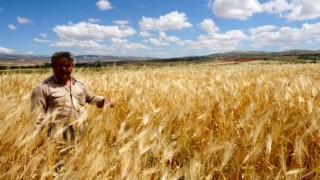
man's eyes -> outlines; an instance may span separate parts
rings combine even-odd
[[[67,67],[68,68],[72,66],[70,65],[58,64],[55,66],[62,67]]]

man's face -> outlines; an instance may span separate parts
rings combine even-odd
[[[73,63],[71,61],[67,61],[57,60],[52,63],[52,67],[54,72],[54,74],[58,79],[66,82],[69,78],[70,79],[73,68]]]

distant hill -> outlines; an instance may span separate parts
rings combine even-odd
[[[49,61],[50,59],[50,57],[49,56],[41,55],[29,55],[13,54],[6,54],[0,53],[0,60],[40,60]]]
[[[184,57],[166,58],[164,58],[168,60],[173,59],[190,58],[195,57],[199,58],[204,57],[217,57],[228,56],[232,57],[241,56],[254,56],[277,55],[298,55],[305,54],[320,53],[320,50],[315,51],[313,50],[291,50],[289,51],[274,52],[258,51],[232,51],[224,53],[217,53],[208,55],[200,56],[188,56]],[[150,60],[159,59],[157,58],[150,57],[134,56],[121,56],[101,55],[79,55],[75,56],[78,62],[93,62],[97,61],[106,62],[129,61]],[[41,55],[32,55],[10,54],[4,54],[0,53],[0,60],[13,60],[24,61],[22,60],[29,61],[35,61],[42,60],[48,62],[50,61],[51,56]]]
[[[93,55],[78,55],[75,57],[77,61],[78,62],[92,62],[99,61],[103,62],[116,61],[129,61],[144,60],[155,59],[150,57],[129,56],[113,56]],[[0,60],[23,61],[35,61],[42,60],[46,62],[50,62],[51,56],[39,55],[31,55],[11,54],[1,54],[0,52]]]
[[[316,53],[316,54],[320,53],[320,50],[290,50],[288,51],[273,52],[261,51],[234,51],[223,53],[218,53],[209,55],[206,57],[217,57],[226,56],[230,57],[243,56],[263,56],[272,55],[276,56],[291,55],[293,56],[305,54],[311,54]]]
[[[273,60],[274,61],[281,61],[301,63],[305,63],[311,60],[313,63],[315,59],[317,62],[320,58],[320,50],[292,50],[288,51],[275,52],[255,51],[234,51],[223,53],[217,53],[208,55],[200,56],[191,56],[168,58],[157,58],[137,56],[123,56],[89,55],[77,55],[76,57],[78,66],[101,66],[108,65],[116,63],[118,65],[123,65],[127,64],[140,65],[152,64],[153,65],[157,64],[164,65],[170,63],[193,63],[214,62],[218,61],[227,62],[233,62],[263,61]],[[41,55],[32,55],[10,54],[0,54],[0,67],[4,68],[9,67],[49,66],[51,56]]]
[[[133,61],[142,60],[146,60],[155,59],[150,57],[131,56],[111,56],[93,55],[77,55],[75,57],[78,63],[79,62],[88,62],[88,63],[97,61],[104,62],[110,62],[127,61]]]

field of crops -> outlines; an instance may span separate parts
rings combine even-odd
[[[49,179],[53,177],[71,179],[298,179],[302,178],[319,179],[320,175],[320,91],[320,64],[280,65],[237,64],[221,66],[188,65],[161,67],[147,67],[133,68],[109,67],[99,71],[88,69],[76,69],[74,76],[87,84],[90,90],[96,94],[111,98],[117,102],[114,108],[97,109],[93,106],[87,105],[88,127],[77,144],[65,144],[63,149],[46,137],[46,130],[33,137],[36,118],[30,113],[30,99],[32,88],[51,74],[50,70],[40,73],[35,70],[27,73],[17,72],[7,72],[0,74],[0,124],[0,179]],[[60,162],[64,162],[59,174],[55,170]],[[60,151],[69,149],[68,153],[62,157]]]

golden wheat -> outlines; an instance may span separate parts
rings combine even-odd
[[[54,177],[76,179],[250,179],[281,179],[320,178],[320,136],[319,129],[320,121],[319,99],[320,77],[318,64],[294,65],[267,65],[244,64],[240,65],[215,66],[189,65],[155,68],[150,67],[130,68],[109,67],[97,72],[87,69],[78,69],[73,75],[86,83],[93,93],[117,100],[116,106],[112,108],[97,109],[88,105],[88,126],[80,141],[75,145],[67,145],[63,147],[71,150],[62,160],[59,155],[60,148],[46,137],[45,130],[32,139],[36,119],[30,112],[30,94],[33,87],[46,77],[52,75],[50,71],[38,74],[36,70],[30,73],[8,72],[0,74],[0,120],[1,124],[0,131],[0,179],[49,179]],[[55,167],[64,162],[60,174],[55,173]]]

